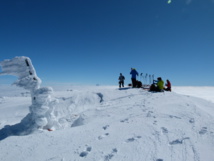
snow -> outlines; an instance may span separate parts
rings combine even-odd
[[[202,87],[196,86],[198,87],[193,86],[193,87],[190,86],[186,87],[180,86],[178,87],[174,87],[174,91],[176,91],[176,93],[192,96],[193,96],[205,99],[206,100],[210,101],[214,103],[214,87]]]
[[[45,161],[49,160],[54,161],[79,161],[83,160],[92,161],[128,161],[132,160],[137,161],[211,161],[214,157],[213,151],[214,149],[214,104],[210,101],[195,97],[190,96],[189,88],[185,89],[188,95],[182,95],[174,92],[153,93],[140,89],[128,89],[120,90],[115,86],[81,86],[53,87],[53,97],[59,101],[55,108],[55,116],[60,126],[52,131],[41,129],[35,131],[27,135],[17,134],[17,131],[21,131],[22,126],[16,126],[29,112],[28,108],[31,104],[31,95],[23,95],[23,89],[17,90],[17,87],[6,88],[0,85],[1,92],[0,101],[0,152],[0,160],[5,161],[10,161],[15,159],[17,161]],[[195,87],[198,91],[208,89],[201,87]],[[185,91],[184,87],[175,89]],[[191,87],[192,91],[195,88]]]
[[[127,87],[120,89],[116,86],[75,86],[69,85],[63,86],[41,87],[28,82],[20,87],[5,85],[0,85],[0,161],[76,161],[81,161],[85,160],[90,161],[212,161],[214,157],[214,91],[214,87],[172,87],[172,92],[151,93],[140,88],[131,88]],[[17,82],[23,78],[19,74]],[[12,70],[7,67],[7,73]],[[29,75],[24,75],[25,79]],[[35,70],[33,75],[36,76]],[[31,70],[34,70],[32,65]]]

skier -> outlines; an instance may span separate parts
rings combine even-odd
[[[159,80],[154,80],[152,85],[150,86],[150,90],[149,91],[163,92],[164,90],[164,82],[161,77],[156,78]]]
[[[124,87],[124,82],[125,78],[122,74],[121,72],[120,75],[118,79],[119,81],[119,88],[121,88],[121,86]]]
[[[166,91],[171,91],[171,83],[167,78],[166,82],[168,82],[164,85],[167,87],[163,89]]]
[[[136,77],[137,75],[138,77],[138,73],[135,68],[131,68],[131,70],[130,75],[131,73],[132,86],[133,88],[137,86]]]

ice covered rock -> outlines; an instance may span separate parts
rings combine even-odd
[[[22,119],[21,123],[25,125],[22,126],[27,127],[33,129],[37,129],[41,128],[46,129],[52,128],[53,126],[57,124],[57,122],[54,115],[54,107],[57,102],[56,99],[52,99],[53,89],[50,87],[44,87],[40,88],[41,81],[39,77],[38,77],[30,59],[30,58],[22,56],[20,57],[16,57],[12,59],[8,59],[1,62],[0,63],[1,69],[2,67],[2,72],[0,72],[0,75],[13,75],[18,77],[18,80],[14,82],[15,85],[31,91],[32,104],[29,108],[30,112],[26,117]]]
[[[36,72],[34,68],[30,59],[30,58],[22,56],[20,57],[16,57],[12,59],[7,59],[1,62],[0,63],[1,69],[2,67],[2,73],[1,71],[0,75],[10,75],[17,76],[18,78],[18,79],[14,84],[20,87],[22,87],[28,90],[32,90],[37,89],[40,87],[41,81],[37,76]]]

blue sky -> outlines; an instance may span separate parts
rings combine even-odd
[[[58,82],[76,84],[84,84],[117,85],[118,81],[119,73],[123,73],[126,78],[125,84],[131,83],[129,71],[131,67],[136,68],[139,73],[144,73],[153,74],[157,77],[161,76],[164,80],[169,79],[173,85],[214,86],[214,74],[211,72],[214,68],[214,31],[214,0],[172,0],[169,5],[166,0],[30,0],[0,0],[0,61],[18,56],[26,56],[30,57],[37,72],[37,74],[45,84]],[[1,76],[0,83],[12,83],[15,77]]]

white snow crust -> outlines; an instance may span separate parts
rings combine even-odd
[[[49,131],[45,129],[40,129],[32,132],[22,133],[25,128],[20,122],[29,112],[29,107],[31,103],[30,95],[23,95],[23,89],[17,90],[12,90],[14,87],[6,88],[0,86],[0,90],[5,92],[1,93],[0,100],[0,160],[5,161],[9,161],[13,160],[20,161],[45,161],[49,160],[54,161],[80,161],[84,160],[91,161],[192,161],[212,161],[214,157],[214,104],[210,101],[188,95],[182,95],[174,92],[153,93],[140,89],[133,89],[125,88],[121,91],[115,86],[78,86],[54,87],[53,98],[59,100],[55,107],[54,117],[58,125],[54,127],[53,131]],[[196,87],[198,91],[203,91],[203,87]],[[48,109],[44,107],[43,111],[38,112],[42,113]],[[45,121],[41,119],[41,125]],[[186,92],[188,94],[188,87]]]

